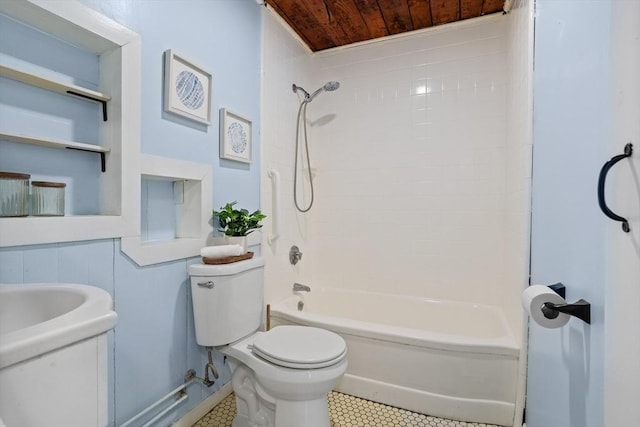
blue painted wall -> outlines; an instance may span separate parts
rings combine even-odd
[[[144,153],[209,164],[214,167],[213,184],[214,208],[236,199],[249,210],[259,208],[260,121],[261,9],[254,0],[180,1],[130,0],[83,0],[84,3],[142,35],[142,149]],[[85,283],[103,288],[113,295],[120,322],[110,337],[110,425],[121,423],[180,384],[187,369],[194,367],[202,377],[207,353],[195,343],[187,273],[187,266],[198,259],[182,260],[141,268],[120,252],[120,239],[7,248],[0,249],[0,283],[53,282]],[[213,74],[213,124],[209,127],[193,123],[164,112],[162,106],[163,52],[169,48],[183,55]],[[51,158],[48,150],[37,147],[17,148],[6,142],[0,144],[0,170],[33,171],[55,166],[51,174],[73,167],[77,181],[96,180],[98,161],[82,152],[83,159]],[[218,153],[218,111],[222,106],[251,119],[253,123],[253,163],[249,165],[220,160]],[[21,36],[20,32],[30,30],[2,21],[0,25],[0,53],[12,56],[21,50],[28,52],[23,60],[47,65],[55,60],[46,44]],[[170,236],[168,216],[162,214],[161,206],[170,195],[170,186],[152,182],[143,189],[145,212],[153,211],[144,220],[146,237]],[[197,384],[189,387],[189,401],[161,421],[160,425],[168,425],[229,380],[228,370],[221,368],[221,379],[209,390]],[[93,57],[69,52],[74,64],[61,72],[90,86],[98,79]],[[57,130],[57,137],[92,141],[96,136],[83,127],[75,125]],[[1,89],[0,106],[16,110],[5,98],[8,85],[22,94],[31,90],[0,78]],[[43,105],[45,116],[68,115],[75,117],[75,103],[54,108]],[[52,120],[35,125],[25,117],[23,133],[50,132]],[[96,209],[95,199],[77,211]],[[216,363],[222,367],[222,356],[216,353]],[[88,123],[99,113],[91,110]],[[52,68],[64,67],[64,63],[53,63]]]
[[[610,20],[612,3],[608,1],[577,2],[573,1],[537,0],[535,28],[533,201],[531,274],[533,283],[550,284],[563,281],[567,288],[567,298],[571,303],[582,297],[592,303],[592,322],[590,326],[576,319],[561,329],[544,329],[533,322],[530,326],[528,381],[526,411],[527,427],[600,427],[604,426],[603,409],[603,324],[605,253],[605,221],[597,206],[596,189],[599,169],[608,158],[605,147],[610,125],[609,107],[610,85]]]
[[[150,154],[197,162],[211,162],[214,167],[213,191],[215,208],[229,201],[237,200],[250,210],[259,208],[259,130],[261,38],[261,9],[254,0],[199,0],[177,1],[135,0],[82,0],[88,5],[142,35],[142,152]],[[163,52],[170,48],[213,74],[213,126],[206,127],[163,111]],[[218,137],[219,109],[225,107],[252,120],[254,160],[251,166],[219,159]]]

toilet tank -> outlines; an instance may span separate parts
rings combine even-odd
[[[199,345],[206,346],[220,346],[234,342],[258,330],[261,324],[263,309],[263,291],[264,277],[263,273],[264,259],[259,256],[251,259],[234,263],[218,265],[193,264],[188,267],[190,278],[196,340]]]

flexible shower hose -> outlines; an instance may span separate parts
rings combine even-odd
[[[294,202],[297,210],[303,213],[308,212],[312,207],[314,200],[314,193],[313,180],[311,168],[307,135],[306,112],[308,102],[306,99],[301,102],[298,112],[297,120],[295,151],[294,178]],[[303,134],[308,170],[311,194],[309,205],[305,208],[301,208],[298,201],[297,192],[298,170],[298,157],[300,141],[299,142],[300,123],[301,117],[302,119]]]

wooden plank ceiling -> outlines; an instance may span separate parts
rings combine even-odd
[[[304,40],[311,50],[318,51],[348,44],[477,17],[502,11],[504,0],[266,0],[267,4],[273,8],[296,32]]]

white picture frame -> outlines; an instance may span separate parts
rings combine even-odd
[[[252,163],[252,124],[250,120],[225,108],[220,108],[220,158],[246,163]]]
[[[169,112],[203,124],[210,125],[212,121],[211,113],[212,99],[212,75],[208,72],[191,61],[169,49],[165,51],[164,76],[164,110]]]

